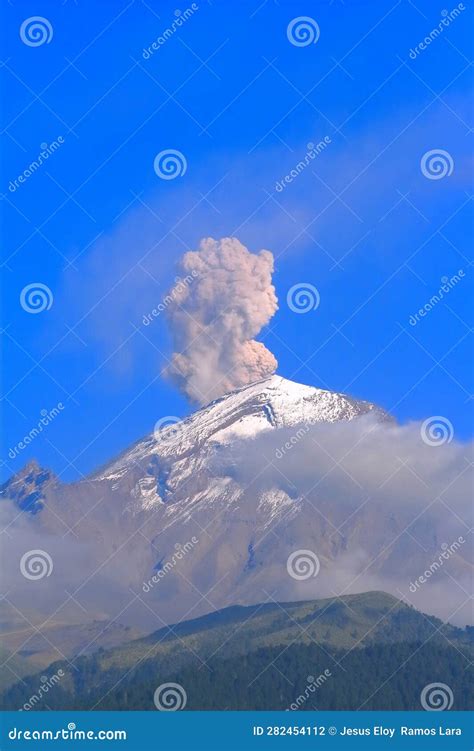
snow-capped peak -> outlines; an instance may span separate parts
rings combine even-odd
[[[383,411],[369,402],[355,400],[345,395],[308,386],[275,375],[236,390],[212,402],[179,422],[168,425],[163,420],[163,427],[122,455],[93,479],[117,479],[127,472],[128,468],[152,454],[162,457],[182,458],[207,446],[225,445],[236,439],[256,437],[261,432],[276,428],[353,419],[360,415],[373,412],[383,419],[387,417]]]

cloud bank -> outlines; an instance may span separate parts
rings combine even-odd
[[[276,370],[277,362],[272,353],[260,342],[254,339],[277,311],[277,299],[272,281],[273,254],[265,249],[254,255],[235,238],[224,238],[217,241],[210,238],[201,241],[199,250],[186,253],[180,262],[180,271],[193,282],[188,285],[178,281],[169,294],[167,313],[175,350],[165,373],[191,401],[204,404],[232,390],[270,375]]]
[[[390,592],[421,610],[462,626],[472,622],[471,592],[473,567],[472,526],[472,443],[451,442],[432,447],[423,441],[420,422],[402,426],[377,422],[370,414],[352,421],[270,430],[256,438],[237,441],[215,452],[207,468],[180,482],[183,458],[177,457],[165,471],[172,490],[168,502],[155,504],[137,514],[130,502],[130,489],[150,468],[150,456],[121,483],[77,484],[54,489],[40,515],[18,515],[18,508],[6,498],[0,510],[0,527],[8,527],[2,546],[2,591],[9,595],[0,608],[0,620],[13,631],[20,610],[35,624],[42,613],[64,623],[107,618],[153,630],[158,612],[167,623],[180,621],[194,605],[193,616],[229,605],[266,602],[268,594],[281,603],[375,590]],[[156,563],[169,561],[175,552],[175,544],[191,540],[194,534],[200,541],[172,572],[148,593],[144,604],[132,597],[156,571]],[[300,582],[287,575],[287,557],[299,550],[313,551],[321,562],[318,575]],[[54,562],[53,574],[31,582],[21,574],[21,559],[25,551],[45,550]],[[78,534],[63,536],[65,526],[58,519],[58,514]],[[213,587],[212,604],[198,595]],[[90,497],[90,513],[84,514],[84,496]]]
[[[405,600],[418,609],[461,625],[472,622],[472,607],[467,598],[472,586],[473,563],[472,530],[473,516],[471,498],[473,480],[472,461],[473,443],[452,442],[431,446],[423,442],[421,423],[402,425],[378,422],[370,415],[350,421],[274,430],[234,444],[216,457],[213,470],[223,477],[229,477],[248,490],[238,503],[241,510],[255,506],[255,499],[278,498],[271,534],[257,534],[252,541],[255,569],[265,571],[265,590],[270,591],[272,557],[277,550],[280,558],[295,549],[308,549],[316,552],[322,562],[320,575],[297,586],[288,581],[288,591],[277,589],[279,598],[289,600],[328,597],[372,590],[383,590]]]

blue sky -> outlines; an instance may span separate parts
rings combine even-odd
[[[4,97],[2,136],[4,392],[3,478],[34,457],[67,480],[81,477],[148,432],[162,415],[185,415],[191,407],[160,373],[172,348],[163,314],[145,328],[141,319],[160,302],[176,276],[175,264],[185,250],[196,248],[202,237],[237,236],[251,251],[273,251],[279,310],[260,338],[276,355],[281,376],[379,403],[403,422],[440,414],[452,422],[457,439],[471,438],[472,394],[472,271],[469,260],[472,231],[471,77],[472,15],[467,4],[425,48],[411,53],[453,8],[422,1],[320,2],[200,2],[184,23],[149,57],[142,54],[172,23],[178,9],[167,2],[71,1],[4,5],[2,82]],[[320,295],[320,307],[304,315],[293,312],[286,303],[287,290],[296,283],[314,284]],[[156,155],[167,148],[183,153],[187,172],[173,180],[161,180],[152,167]],[[20,305],[21,290],[32,283],[46,284],[54,298],[49,309],[33,315]],[[288,23],[301,16],[311,16],[320,30],[316,43],[298,47],[287,38]],[[39,15],[47,19],[53,32],[48,44],[26,45],[19,34],[24,19]],[[450,175],[435,180],[425,176],[419,163],[425,153],[442,149]],[[281,192],[274,188],[306,156],[308,145],[326,138],[329,145]],[[61,402],[65,408],[27,448],[8,456],[42,416]],[[463,273],[442,300],[413,326],[409,319],[439,291],[442,280]],[[41,167],[19,183],[18,178],[48,143],[58,146]]]

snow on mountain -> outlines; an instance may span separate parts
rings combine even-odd
[[[332,595],[336,592],[383,589],[399,596],[400,580],[406,589],[412,577],[425,569],[427,557],[434,556],[445,532],[426,515],[411,515],[409,506],[371,502],[378,498],[360,499],[361,490],[347,479],[344,466],[333,480],[332,469],[322,473],[310,457],[304,469],[311,481],[307,486],[288,477],[277,464],[271,477],[259,478],[262,463],[258,442],[273,437],[297,436],[300,429],[373,415],[375,424],[391,422],[390,416],[373,404],[273,376],[223,396],[183,420],[166,426],[140,441],[90,477],[68,485],[41,468],[31,464],[2,487],[4,499],[25,511],[22,527],[9,529],[14,553],[4,556],[13,565],[12,590],[24,586],[15,560],[23,547],[46,550],[54,561],[54,573],[37,584],[49,589],[45,603],[57,598],[62,617],[72,620],[85,617],[75,604],[77,598],[90,617],[111,618],[151,628],[235,604],[251,604],[274,598],[283,602]],[[321,573],[304,581],[287,574],[288,557],[301,549],[317,555]],[[243,444],[254,458],[257,467],[247,472],[237,451]],[[451,565],[464,574],[467,563],[455,556]],[[60,604],[64,591],[74,593],[66,607]],[[297,463],[301,444],[292,448],[291,461]],[[371,456],[362,456],[363,463],[371,466]],[[313,449],[324,453],[324,445]]]
[[[183,458],[204,449],[228,445],[237,439],[252,438],[262,432],[277,428],[342,420],[350,420],[363,414],[373,413],[384,419],[389,418],[382,410],[371,403],[352,399],[348,396],[300,384],[275,375],[244,387],[220,398],[181,421],[163,428],[139,443],[101,471],[92,477],[97,480],[116,480],[124,476],[138,462],[149,456]]]

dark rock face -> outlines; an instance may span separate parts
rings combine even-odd
[[[21,510],[34,515],[40,512],[44,506],[46,495],[52,486],[58,483],[57,477],[50,470],[42,468],[34,459],[26,465],[21,471],[16,474],[0,487],[0,497],[7,497],[14,501]]]

